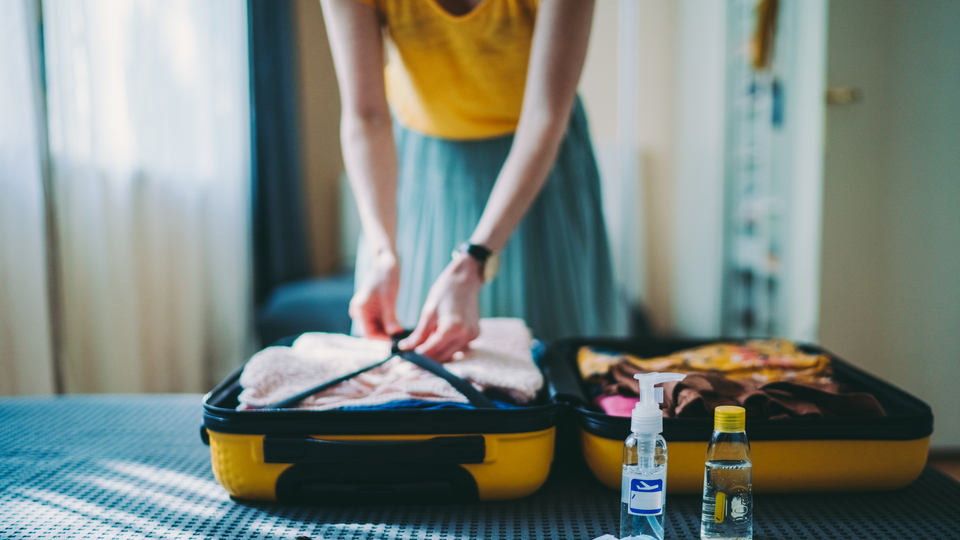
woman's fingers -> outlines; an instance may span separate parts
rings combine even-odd
[[[359,323],[361,334],[365,337],[373,339],[385,339],[385,333],[376,309],[372,308],[371,304],[367,303],[350,312],[353,319]]]
[[[407,338],[399,342],[398,346],[403,350],[408,350],[416,348],[424,342],[436,329],[436,313],[432,310],[424,310],[416,327]]]
[[[391,291],[381,295],[375,307],[376,317],[380,331],[382,332],[385,339],[390,339],[391,336],[405,330],[396,317],[395,305],[396,299],[396,294]]]
[[[403,325],[398,322],[395,311],[391,306],[387,306],[383,312],[383,329],[388,336],[392,336],[403,331],[404,329]]]
[[[349,311],[351,318],[358,323],[363,336],[374,339],[390,339],[390,336],[403,330],[402,326],[397,320],[394,307],[389,299],[367,294],[358,294],[351,300]]]
[[[417,347],[416,351],[439,362],[449,362],[455,353],[466,348],[469,343],[475,339],[479,333],[479,329],[460,322],[451,324],[442,325],[424,341],[422,345]]]
[[[397,319],[395,308],[397,293],[399,286],[399,263],[395,253],[388,251],[383,251],[375,255],[367,274],[351,301],[349,311],[351,318],[359,324],[362,336],[374,339],[390,340],[390,336],[403,330],[402,326]]]
[[[428,293],[419,323],[413,333],[399,344],[402,349],[414,348],[418,352],[441,362],[449,361],[456,352],[462,349],[479,334],[479,311],[478,298],[482,282],[477,262],[469,256],[463,255],[451,261],[435,282]]]

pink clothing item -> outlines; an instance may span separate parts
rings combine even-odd
[[[239,409],[253,409],[273,404],[311,388],[387,358],[391,350],[390,343],[336,334],[308,333],[298,338],[291,347],[269,347],[255,354],[248,363],[240,377],[241,391]],[[495,389],[508,395],[519,404],[531,402],[543,385],[543,377],[533,360],[531,350],[532,336],[521,319],[491,318],[480,320],[480,335],[463,354],[458,353],[453,361],[444,365],[449,372],[472,383],[478,390]],[[386,363],[303,400],[297,408],[324,410],[352,406],[368,406],[409,399],[443,402],[468,402],[466,398],[444,380],[401,359],[395,358]]]
[[[640,398],[618,395],[600,395],[595,400],[595,404],[608,415],[612,416],[627,417],[631,417],[633,411]]]

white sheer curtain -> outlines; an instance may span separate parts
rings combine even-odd
[[[179,0],[43,0],[50,156],[60,261],[63,378],[66,392],[159,392],[204,391],[246,355],[249,331],[249,202],[250,150],[246,2]]]
[[[42,95],[39,87],[37,13],[35,0],[5,0],[0,3],[0,394],[51,393],[54,389],[50,319],[48,307],[42,163]]]

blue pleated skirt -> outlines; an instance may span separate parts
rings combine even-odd
[[[481,317],[522,317],[539,340],[554,340],[563,337],[613,335],[622,332],[624,316],[617,296],[602,213],[599,175],[588,132],[585,113],[578,98],[556,162],[541,192],[504,248],[498,276],[482,288],[480,300]],[[431,285],[450,261],[452,251],[471,236],[512,145],[513,135],[479,140],[447,140],[412,131],[394,121],[399,163],[397,247],[401,264],[401,280],[396,313],[404,327],[414,328]],[[370,256],[362,237],[358,248],[356,284],[362,283]]]

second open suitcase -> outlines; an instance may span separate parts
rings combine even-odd
[[[932,410],[924,402],[816,347],[803,346],[807,351],[828,354],[833,366],[835,380],[845,383],[852,390],[873,393],[887,414],[874,418],[793,418],[773,420],[747,419],[746,428],[752,449],[754,491],[770,493],[886,490],[904,487],[917,478],[925,466],[933,424]],[[715,341],[648,339],[573,339],[558,342],[549,347],[541,363],[555,400],[563,402],[570,408],[584,458],[596,477],[610,488],[620,489],[622,469],[622,446],[630,431],[630,418],[607,415],[591,407],[576,362],[577,353],[582,345],[649,358],[662,356]],[[667,488],[670,493],[698,493],[702,490],[705,452],[712,431],[713,419],[709,418],[664,418],[663,435],[669,444]]]

